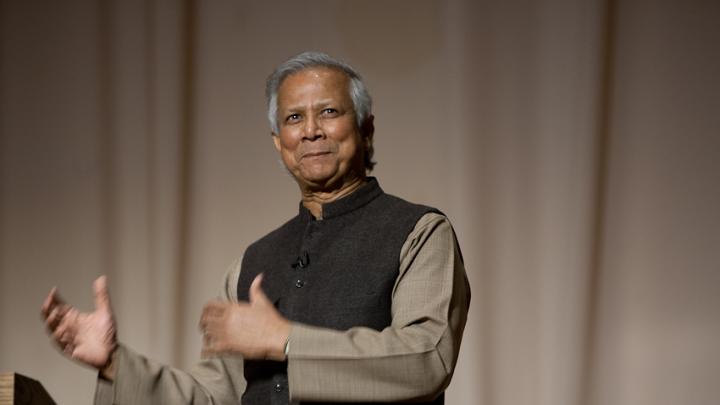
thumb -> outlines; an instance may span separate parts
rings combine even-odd
[[[93,284],[94,297],[95,309],[100,310],[111,311],[110,306],[110,299],[107,286],[107,277],[104,275],[96,279]]]
[[[249,291],[249,296],[251,305],[261,305],[270,304],[270,301],[263,291],[261,285],[263,277],[263,273],[257,275],[251,284]]]

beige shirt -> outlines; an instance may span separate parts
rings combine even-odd
[[[401,248],[399,274],[393,290],[392,303],[392,324],[380,332],[363,326],[340,331],[294,323],[291,328],[288,361],[289,394],[291,401],[382,401],[431,400],[444,391],[451,379],[457,358],[470,300],[470,289],[453,231],[447,217],[434,213],[427,213],[419,220]],[[188,371],[168,367],[152,361],[121,344],[116,354],[116,376],[113,384],[99,379],[94,404],[238,404],[245,388],[242,360],[239,356],[225,356],[204,360]],[[240,264],[240,259],[234,263],[225,279],[223,293],[228,300],[236,301]]]

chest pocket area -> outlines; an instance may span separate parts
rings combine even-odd
[[[356,275],[346,278],[341,282],[323,282],[319,279],[319,285],[314,286],[317,293],[308,308],[314,319],[311,321],[319,326],[328,327],[340,330],[346,330],[354,326],[363,326],[381,330],[390,324],[391,318],[391,296],[395,281],[394,277],[364,277]]]

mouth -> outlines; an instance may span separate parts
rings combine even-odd
[[[309,152],[302,154],[301,159],[319,157],[331,154],[330,153],[329,151],[312,151],[314,152]]]

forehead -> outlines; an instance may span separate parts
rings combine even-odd
[[[323,67],[311,67],[292,74],[284,79],[278,91],[278,100],[280,104],[296,102],[306,98],[345,98],[349,99],[349,77],[342,71],[335,69]]]

